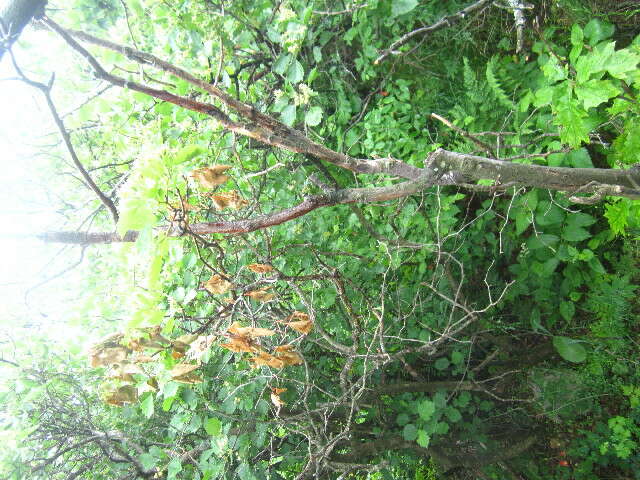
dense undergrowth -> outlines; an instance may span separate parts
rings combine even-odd
[[[249,217],[290,207],[323,187],[361,186],[370,180],[316,160],[273,149],[222,130],[203,116],[139,95],[111,91],[81,108],[71,121],[79,125],[101,119],[76,138],[80,149],[102,151],[101,160],[135,161],[96,173],[104,185],[119,183],[120,232],[141,230],[136,244],[94,249],[85,286],[87,298],[73,322],[84,326],[90,317],[122,318],[118,325],[95,326],[105,333],[124,332],[92,349],[93,370],[85,367],[77,345],[65,356],[42,344],[20,359],[15,389],[3,389],[5,436],[14,438],[0,468],[6,478],[66,478],[78,471],[80,478],[373,478],[439,479],[462,478],[592,479],[640,477],[640,382],[638,376],[638,201],[609,197],[585,206],[568,200],[571,195],[513,186],[436,187],[400,201],[318,210],[283,225],[242,235],[166,238],[151,229],[169,220],[210,221]],[[638,101],[640,46],[632,20],[639,12],[614,2],[538,2],[526,16],[539,20],[526,31],[525,51],[516,55],[512,12],[493,7],[401,47],[403,54],[374,62],[402,34],[466,7],[466,2],[373,1],[345,15],[318,14],[341,6],[305,2],[235,1],[223,13],[215,2],[127,2],[128,31],[120,3],[103,10],[86,1],[59,17],[70,26],[117,38],[183,66],[325,144],[358,157],[397,157],[419,167],[435,148],[488,155],[508,161],[572,167],[628,168],[639,162]],[[215,197],[187,175],[211,164],[230,166]],[[220,209],[219,191],[234,192],[237,210]],[[190,87],[180,80],[159,78],[186,95]],[[88,438],[112,435],[110,447]],[[113,295],[105,301],[104,284]]]

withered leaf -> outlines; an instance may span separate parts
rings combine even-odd
[[[280,369],[286,365],[283,360],[272,355],[266,352],[261,352],[256,356],[249,358],[249,360],[254,368],[261,366],[267,366]]]
[[[102,397],[104,402],[110,405],[117,406],[122,406],[128,403],[133,403],[137,401],[138,397],[138,393],[136,387],[132,385],[124,385],[108,391],[102,393]]]
[[[191,384],[195,384],[202,383],[203,381],[202,377],[201,377],[194,372],[190,372],[176,377],[173,377],[173,380],[179,383]]]
[[[126,347],[121,345],[103,348],[103,346],[93,347],[89,352],[89,362],[92,367],[106,366],[121,363],[126,359],[131,350]]]
[[[248,296],[257,301],[265,303],[271,300],[275,297],[275,294],[267,292],[267,288],[262,288],[257,290],[247,292],[243,295]]]
[[[187,357],[193,359],[199,360],[204,354],[211,346],[216,339],[216,335],[203,335],[196,337],[198,338],[191,343],[189,351],[187,353]]]
[[[194,371],[200,366],[196,364],[191,364],[181,363],[174,366],[170,372],[170,375],[174,378],[182,376]]]
[[[137,363],[148,363],[153,362],[155,361],[153,357],[146,355],[136,355],[135,357],[131,358],[131,361]]]
[[[228,181],[229,177],[223,174],[225,171],[231,168],[231,166],[225,165],[213,165],[213,166],[201,168],[193,171],[191,175],[202,187],[210,189],[222,184]]]
[[[240,196],[237,191],[233,190],[235,191],[223,192],[209,195],[216,209],[221,210],[226,208],[237,209],[243,208],[249,204],[249,202]]]
[[[241,327],[238,322],[234,322],[228,329],[227,332],[238,336],[246,336],[253,337],[268,336],[275,335],[276,331],[264,328],[254,327]]]
[[[304,363],[303,359],[298,352],[291,350],[282,351],[276,352],[276,357],[283,362],[283,366],[290,366],[299,365]]]
[[[282,323],[295,330],[305,335],[311,332],[313,327],[313,323],[310,319],[309,315],[303,312],[298,311],[294,311],[291,315],[286,318]]]
[[[273,267],[271,265],[265,264],[250,264],[246,267],[250,270],[255,273],[265,273],[273,271]]]
[[[231,287],[233,285],[222,277],[221,275],[215,274],[204,284],[204,288],[208,291],[213,294],[223,294],[227,292]]]
[[[229,343],[223,343],[219,346],[234,352],[245,352],[252,353],[260,351],[260,347],[256,344],[248,337],[237,336],[231,335]]]
[[[280,393],[287,391],[287,388],[272,388],[272,392],[270,396],[272,402],[279,410],[283,405],[287,404],[280,398]]]

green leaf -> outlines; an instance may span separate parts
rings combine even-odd
[[[584,38],[584,34],[583,31],[579,25],[575,24],[572,26],[571,33],[571,41],[572,45],[576,46],[578,45],[582,46]]]
[[[287,71],[292,60],[292,56],[288,54],[285,54],[280,56],[272,66],[272,70],[276,73],[282,75]]]
[[[153,394],[148,394],[145,399],[141,401],[140,405],[142,413],[144,414],[146,418],[150,418],[153,416],[154,412],[154,399]]]
[[[446,369],[449,367],[450,363],[449,359],[445,357],[442,357],[435,361],[434,366],[437,370],[441,370],[441,371]]]
[[[462,419],[462,416],[459,410],[453,407],[448,407],[445,411],[445,415],[452,423],[456,423]]]
[[[433,401],[426,399],[418,404],[418,414],[422,420],[427,421],[431,419],[434,414],[436,410],[435,404]]]
[[[304,77],[304,69],[301,63],[296,59],[289,67],[287,70],[286,77],[290,82],[295,84],[301,82]]]
[[[556,104],[556,123],[561,127],[560,134],[561,141],[572,147],[578,147],[582,142],[589,143],[589,134],[591,130],[591,125],[586,119],[587,115],[586,111],[579,107],[576,102],[569,100]]]
[[[203,154],[205,152],[204,148],[203,148],[198,145],[187,145],[178,152],[175,156],[172,162],[173,165],[177,165],[192,160],[199,155]]]
[[[167,480],[174,480],[179,472],[182,471],[182,467],[179,457],[178,459],[177,457],[172,459],[169,463],[167,467]]]
[[[396,421],[399,426],[403,426],[409,423],[409,416],[405,413],[401,413],[397,416]]]
[[[621,79],[626,79],[628,73],[635,71],[637,65],[640,60],[640,55],[628,49],[623,49],[615,52],[608,60],[605,65],[608,72],[613,77]]]
[[[305,116],[305,123],[310,126],[316,126],[321,122],[323,112],[321,108],[316,106],[310,108],[307,112]]]
[[[391,17],[394,18],[407,13],[413,10],[418,4],[418,0],[393,0],[391,11]]]
[[[222,425],[220,420],[214,417],[210,417],[205,421],[204,427],[207,433],[212,436],[219,436],[221,432]]]
[[[585,110],[597,106],[620,94],[622,90],[611,82],[611,80],[599,80],[593,79],[581,84],[577,84],[575,87],[575,93],[579,100],[583,102]]]
[[[626,199],[622,199],[622,200],[607,204],[605,207],[605,211],[604,215],[607,219],[612,232],[616,235],[624,235],[626,228],[628,225],[628,221],[631,211],[631,202]]]
[[[417,442],[420,446],[424,448],[428,448],[430,440],[430,437],[425,430],[419,429],[421,430],[418,430],[417,438]]]
[[[571,320],[573,317],[575,313],[575,305],[573,302],[569,301],[562,301],[560,304],[559,310],[561,315],[567,322]]]
[[[553,344],[560,356],[566,360],[575,363],[580,363],[585,361],[586,357],[586,349],[576,340],[562,336],[555,336],[553,339]]]
[[[288,104],[283,110],[280,115],[282,122],[291,127],[295,122],[296,118],[296,106],[293,104]]]
[[[452,352],[451,357],[451,362],[455,365],[460,365],[464,362],[465,358],[465,356],[462,352],[456,350],[456,351]]]
[[[562,238],[570,242],[578,242],[586,239],[591,237],[591,234],[585,229],[581,227],[572,224],[568,224],[564,226],[562,233]]]
[[[145,470],[150,470],[155,466],[157,462],[157,458],[152,455],[148,453],[144,453],[140,455],[139,454],[138,459]]]
[[[412,441],[416,440],[417,436],[417,428],[412,424],[406,424],[403,430],[403,438],[408,441]]]
[[[612,36],[614,32],[614,26],[607,22],[601,20],[597,18],[595,18],[588,22],[584,29],[584,35],[589,41],[590,45],[594,46],[602,40],[603,40]]]

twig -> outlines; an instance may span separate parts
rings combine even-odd
[[[454,124],[445,118],[435,113],[431,113],[431,117],[441,122],[447,126],[471,141],[492,157],[496,158],[493,151],[493,147],[480,140],[476,138],[474,134],[467,132]]]
[[[376,66],[389,56],[394,55],[400,55],[403,53],[397,50],[397,49],[406,43],[415,36],[436,31],[440,29],[454,24],[463,19],[468,15],[473,12],[491,4],[495,0],[480,0],[475,3],[456,13],[443,17],[433,24],[428,26],[419,28],[402,36],[396,41],[392,43],[388,49],[384,51],[374,62]]]

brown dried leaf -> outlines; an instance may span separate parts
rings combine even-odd
[[[284,344],[286,345],[282,345],[275,347],[274,351],[277,352],[290,352],[295,350],[295,348],[293,345],[289,344]]]
[[[276,357],[283,362],[283,366],[290,366],[299,365],[304,363],[303,359],[298,352],[291,350],[289,351],[282,351],[276,353]]]
[[[272,392],[270,396],[271,398],[272,403],[279,409],[286,404],[280,397],[280,393],[287,391],[287,388],[272,388]]]
[[[106,366],[121,363],[126,359],[131,350],[124,346],[120,345],[106,348],[102,346],[94,347],[89,351],[89,362],[92,367]]]
[[[215,274],[204,284],[204,288],[208,291],[213,294],[223,294],[227,292],[232,286],[232,284],[219,275]]]
[[[233,335],[245,337],[245,336],[254,337],[267,336],[271,336],[277,333],[273,330],[264,328],[254,327],[241,327],[238,322],[234,322],[228,329],[227,332]]]
[[[228,181],[229,177],[222,173],[231,168],[231,166],[223,165],[214,165],[212,166],[198,169],[191,172],[191,175],[202,187],[210,189],[222,184]]]
[[[202,377],[201,377],[194,372],[190,372],[183,375],[175,377],[173,377],[173,380],[179,383],[192,384],[202,383],[203,381]]]
[[[191,343],[189,351],[187,353],[187,357],[192,359],[199,360],[204,354],[211,346],[216,339],[215,335],[204,335],[200,336]]]
[[[246,267],[250,270],[255,273],[265,273],[273,271],[273,267],[271,265],[265,264],[250,264]]]
[[[310,319],[305,321],[300,321],[290,322],[286,324],[289,327],[305,335],[309,333],[312,329],[313,327],[313,323]]]
[[[170,375],[174,378],[183,376],[199,368],[199,365],[193,364],[179,363],[181,364],[176,364],[170,372]]]
[[[243,295],[250,297],[255,300],[260,302],[265,303],[271,300],[275,297],[275,294],[267,292],[267,288],[260,288],[262,289],[247,292]]]
[[[131,361],[137,363],[148,363],[156,361],[153,357],[145,355],[135,355],[137,356],[131,358]]]
[[[128,403],[133,403],[137,401],[138,397],[138,393],[136,387],[132,385],[124,385],[109,391],[103,392],[102,397],[103,401],[109,405],[118,406],[122,406]]]
[[[220,347],[227,349],[234,352],[245,352],[252,353],[260,351],[260,347],[253,342],[250,338],[239,336],[235,336],[231,335],[229,343],[220,344]]]
[[[261,366],[267,366],[280,369],[284,367],[285,365],[284,361],[266,352],[261,352],[256,356],[249,358],[249,360],[254,368]]]
[[[237,209],[243,208],[249,204],[249,202],[240,196],[237,191],[233,190],[235,191],[223,192],[209,195],[216,209],[221,210],[226,208]]]

